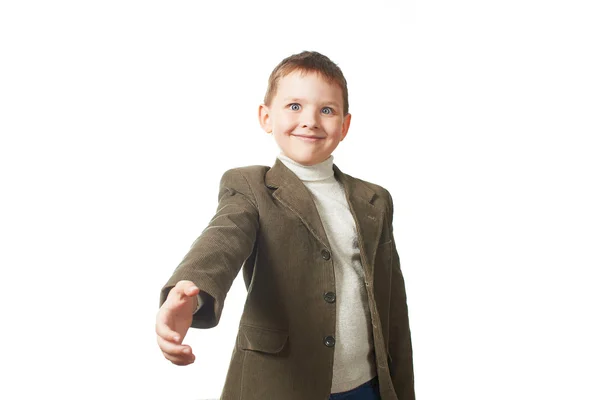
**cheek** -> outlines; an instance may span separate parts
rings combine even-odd
[[[277,127],[279,132],[286,134],[288,134],[294,131],[297,125],[292,121],[281,121]]]
[[[330,137],[338,138],[342,136],[343,127],[341,125],[334,123],[329,124],[325,125],[325,129]]]

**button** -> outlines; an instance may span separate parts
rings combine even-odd
[[[335,344],[335,338],[332,336],[328,336],[324,338],[324,344],[328,347],[333,347]]]
[[[330,258],[330,252],[328,250],[324,249],[321,252],[322,258],[326,260],[329,260]]]
[[[324,294],[324,298],[326,302],[330,303],[334,303],[336,299],[336,297],[335,293],[331,292],[328,292]]]

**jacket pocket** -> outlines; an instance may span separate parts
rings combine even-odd
[[[378,247],[379,248],[385,245],[387,245],[391,243],[392,242],[391,238],[390,240],[386,240],[386,241],[379,244]]]
[[[277,354],[283,350],[288,339],[288,332],[286,331],[260,327],[251,325],[241,324],[239,329],[238,340],[237,342],[240,349],[245,350],[255,351],[272,354]]]

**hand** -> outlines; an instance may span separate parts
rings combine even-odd
[[[176,286],[171,289],[165,301],[160,308],[157,314],[156,323],[157,342],[165,357],[174,364],[183,366],[195,362],[195,357],[190,346],[181,344],[191,324],[193,318],[193,314],[197,306],[197,297],[199,290],[192,281],[184,280],[177,282]]]

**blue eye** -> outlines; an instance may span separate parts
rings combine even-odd
[[[327,113],[325,114],[332,114],[333,112],[333,110],[329,107],[324,107],[323,110],[327,109],[331,110]]]
[[[287,106],[293,106],[291,107],[295,106],[298,106],[299,108],[299,104],[297,103],[293,103]],[[294,109],[292,107],[293,111],[298,111],[299,109],[300,108]]]

